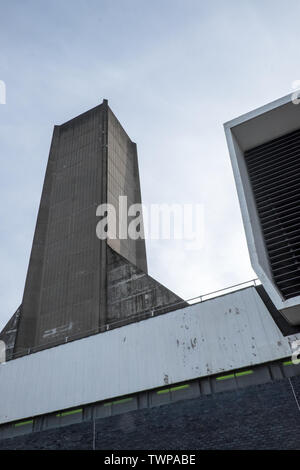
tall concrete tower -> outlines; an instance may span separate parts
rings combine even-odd
[[[22,303],[15,315],[4,329],[0,337],[7,342],[9,353],[19,355],[99,332],[105,329],[137,319],[144,312],[178,303],[181,299],[147,275],[147,259],[144,239],[116,238],[101,240],[96,236],[96,209],[100,204],[109,203],[115,207],[118,221],[119,207],[119,196],[127,196],[128,205],[141,203],[141,195],[136,144],[132,142],[104,99],[102,104],[59,126],[55,126],[49,156],[33,242]]]

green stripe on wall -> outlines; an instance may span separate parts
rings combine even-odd
[[[29,421],[25,421],[17,423],[14,424],[14,427],[17,427],[33,423],[33,420],[27,420]]]
[[[182,385],[181,385],[173,387],[166,389],[162,389],[157,391],[156,393],[159,394],[164,394],[168,393],[172,391],[177,391],[189,388],[191,386],[188,384],[184,384]]]
[[[165,394],[170,392],[170,389],[161,389],[163,390],[159,390],[155,393],[160,394]]]
[[[234,374],[230,374],[230,375],[221,376],[216,378],[216,380],[225,380],[234,378],[235,375]]]
[[[253,372],[253,370],[249,370],[245,371],[239,372],[235,374],[237,378],[238,377],[239,377],[252,374]]]
[[[71,415],[76,414],[82,412],[82,408],[74,410],[72,410],[64,412],[59,413],[56,415],[57,417]]]
[[[113,405],[124,403],[132,401],[133,398],[131,397],[127,398],[126,398],[118,400],[112,402],[108,402],[104,404],[104,406],[108,406]]]
[[[235,377],[240,377],[252,374],[253,372],[253,370],[246,370],[248,371],[243,371],[235,373],[229,374],[230,375],[220,376],[215,379],[217,380],[224,380],[231,379]]]
[[[189,384],[185,384],[185,385],[178,386],[170,388],[171,391],[176,391],[189,388],[190,386]]]
[[[132,397],[128,398],[122,399],[112,402],[114,404],[119,404],[128,402],[132,401]]]

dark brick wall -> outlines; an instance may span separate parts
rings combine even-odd
[[[212,395],[153,408],[135,411],[120,415],[96,420],[96,449],[112,450],[125,450],[130,449],[161,450],[228,449],[300,449],[300,413],[291,386],[292,382],[297,397],[300,398],[300,376],[279,381]],[[93,422],[89,421],[56,429],[39,432],[0,441],[0,449],[93,449]]]

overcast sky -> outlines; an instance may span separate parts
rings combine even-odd
[[[69,0],[0,0],[0,79],[7,84],[7,104],[0,104],[0,215],[1,219],[0,242],[0,328],[5,324],[21,302],[53,127],[95,106],[107,97],[110,106],[138,148],[143,203],[196,203],[204,206],[204,244],[200,250],[186,250],[181,242],[164,241],[147,243],[149,274],[186,299],[256,277],[251,269],[232,172],[222,123],[291,92],[292,81],[300,79],[299,57],[300,45],[299,20],[300,0],[241,0]]]

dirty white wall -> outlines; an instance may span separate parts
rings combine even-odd
[[[69,343],[16,359],[0,365],[0,423],[7,422],[110,398],[192,379],[287,357],[291,354],[290,340],[300,337],[300,335],[284,338],[266,308],[255,289],[252,287],[153,318]]]

